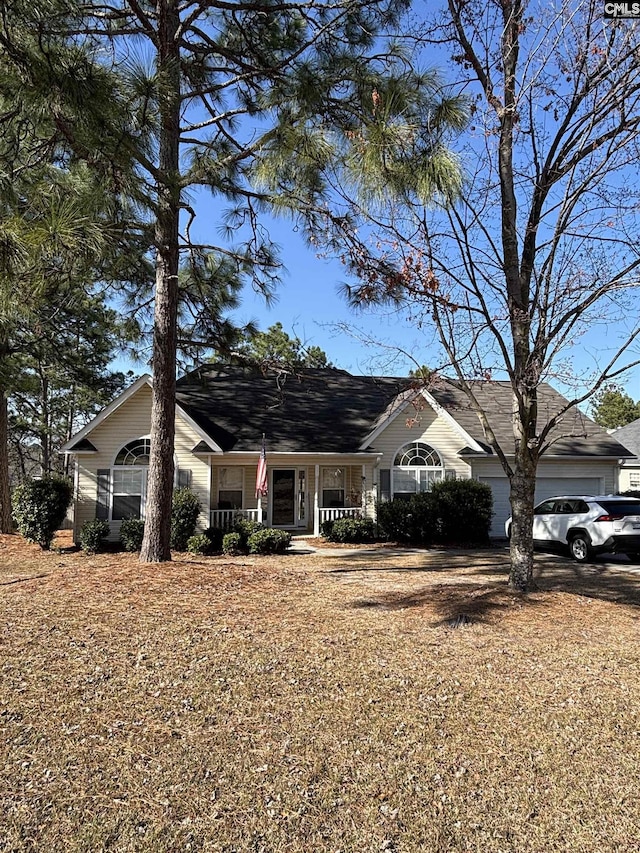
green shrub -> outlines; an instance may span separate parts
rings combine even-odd
[[[389,540],[410,544],[427,546],[433,543],[436,533],[436,524],[437,520],[432,492],[413,495],[408,499],[397,499],[379,504],[377,514],[380,535]]]
[[[320,530],[321,536],[329,540],[330,540],[335,520],[327,519],[320,524]]]
[[[218,528],[210,527],[204,531],[204,535],[209,539],[210,545],[210,553],[220,552],[222,549],[222,543],[224,531]]]
[[[36,543],[44,550],[49,550],[55,534],[65,517],[67,509],[71,503],[73,490],[71,482],[65,478],[53,475],[25,481],[14,490],[12,504],[14,520],[21,535],[29,542]]]
[[[144,520],[130,518],[122,521],[120,529],[120,540],[125,551],[132,552],[141,550],[142,543],[144,535]]]
[[[188,540],[186,550],[190,553],[198,555],[207,555],[211,553],[211,542],[209,538],[205,533],[202,533],[191,536]]]
[[[247,544],[250,553],[263,554],[279,554],[284,553],[289,546],[291,541],[291,534],[283,530],[268,528],[262,528],[251,534],[248,539]]]
[[[461,479],[459,480],[446,480],[435,483],[430,493],[434,500],[437,518],[436,525],[438,541],[449,544],[484,544],[488,542],[493,512],[493,500],[490,486],[473,479]]]
[[[334,521],[327,537],[329,541],[343,543],[360,543],[371,542],[375,540],[375,527],[374,523],[371,519],[358,517],[343,517]]]
[[[222,550],[225,555],[232,556],[236,556],[244,553],[246,549],[242,543],[242,538],[240,534],[235,532],[224,534],[222,542]]]
[[[188,539],[194,534],[201,509],[201,504],[197,494],[187,487],[176,489],[173,494],[172,502],[170,548],[181,552],[186,549]]]
[[[110,526],[108,522],[104,520],[96,519],[84,523],[80,531],[79,537],[81,549],[88,554],[94,554],[99,552],[110,532]]]
[[[640,491],[636,489],[630,489],[625,491],[615,493],[617,494],[630,497],[640,498]]]
[[[240,535],[243,547],[246,547],[250,536],[259,530],[263,529],[263,525],[260,523],[239,515],[236,518],[233,525],[233,532],[237,533]]]

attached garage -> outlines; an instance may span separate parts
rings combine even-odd
[[[536,484],[535,499],[536,503],[553,496],[560,495],[574,495],[603,494],[605,490],[604,477],[539,477]],[[491,531],[491,535],[495,537],[505,537],[504,523],[511,514],[511,509],[509,499],[509,480],[505,477],[484,477],[480,476],[479,480],[489,485],[493,493],[494,507],[494,516]]]

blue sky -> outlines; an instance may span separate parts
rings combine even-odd
[[[408,347],[420,364],[428,355],[415,343],[416,333],[392,313],[383,311],[354,311],[340,292],[340,286],[348,280],[347,272],[339,261],[319,257],[307,246],[301,233],[294,230],[290,221],[278,221],[270,224],[269,228],[272,238],[280,247],[285,270],[273,305],[267,307],[263,298],[249,287],[245,288],[241,307],[234,316],[245,321],[253,318],[263,330],[279,321],[291,336],[296,335],[306,345],[320,346],[334,365],[356,374],[381,373],[404,375],[414,366],[413,361],[400,353],[398,347]],[[365,341],[370,338],[379,340],[383,346],[369,346]],[[351,335],[342,329],[340,325],[348,325],[352,331]]]
[[[348,280],[347,272],[339,261],[321,258],[306,244],[302,235],[287,219],[268,222],[269,231],[274,242],[279,245],[284,268],[273,305],[267,306],[263,297],[247,285],[244,289],[240,308],[233,315],[238,322],[253,320],[264,330],[279,321],[291,336],[297,335],[306,345],[320,346],[334,365],[355,374],[404,375],[417,364],[435,365],[438,352],[430,339],[428,330],[419,331],[389,310],[379,309],[363,312],[350,309],[339,287]],[[604,349],[612,331],[604,325],[595,328],[570,354],[574,370],[587,372]],[[634,400],[640,400],[640,371],[636,370],[620,381]],[[138,374],[149,368],[144,363],[130,364],[119,360],[118,367],[132,367]],[[570,393],[560,380],[552,382],[562,393]],[[206,200],[200,213],[201,225],[207,220]],[[351,327],[351,334],[344,331],[343,326]],[[377,347],[366,340],[380,342]]]

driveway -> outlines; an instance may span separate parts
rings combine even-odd
[[[296,540],[289,552],[309,555],[326,561],[326,570],[345,581],[364,581],[375,584],[378,588],[396,586],[400,576],[404,577],[403,586],[423,583],[445,585],[474,582],[482,585],[506,582],[509,570],[509,557],[507,544],[497,544],[489,548],[473,549],[451,548],[441,549],[397,548],[378,545],[370,547],[326,547],[307,543],[303,540]],[[640,606],[640,566],[632,564],[625,555],[602,555],[588,563],[580,564],[559,553],[537,551],[535,555],[534,579],[539,590],[569,592],[575,595]]]

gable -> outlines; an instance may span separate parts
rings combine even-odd
[[[408,444],[415,442],[423,442],[432,447],[441,457],[446,470],[454,471],[461,476],[469,476],[469,467],[460,457],[460,453],[467,445],[460,433],[446,416],[434,410],[424,399],[422,405],[417,407],[409,401],[405,403],[391,420],[378,432],[370,447],[381,455],[380,468],[392,468],[398,449]]]
[[[139,380],[128,389],[100,413],[65,445],[63,451],[74,452],[92,448],[93,455],[97,454],[96,465],[110,466],[120,448],[132,440],[149,435],[151,422],[152,389],[149,381]],[[192,421],[190,417],[178,407],[176,411],[176,450],[182,453],[189,452],[200,443],[207,442],[207,452],[215,452],[216,446],[211,447],[212,443]]]

